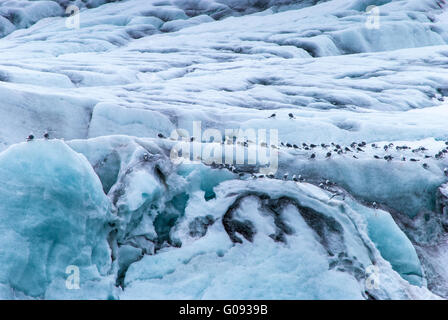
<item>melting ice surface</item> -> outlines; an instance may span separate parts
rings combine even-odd
[[[444,0],[377,1],[373,0],[160,1],[150,0],[106,1],[39,1],[9,0],[0,4],[0,299],[431,299],[448,297],[448,219],[448,125],[448,15]],[[259,175],[260,164],[228,165],[171,161],[170,154],[179,142],[170,137],[174,129],[189,140],[195,122],[200,121],[203,129],[278,130],[279,142],[265,147],[278,152],[278,169],[271,175]],[[64,10],[72,3],[80,8],[80,29],[67,28]],[[202,136],[190,144],[208,150],[221,145]],[[255,142],[247,139],[239,147],[248,150]],[[378,28],[369,27],[369,19],[379,19]],[[35,141],[22,142],[32,132]],[[39,139],[48,131],[51,139]],[[380,11],[367,11],[373,5]]]

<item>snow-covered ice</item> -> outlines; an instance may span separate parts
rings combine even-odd
[[[35,299],[421,299],[448,298],[447,248],[448,212],[448,4],[442,0],[187,0],[75,0],[34,1],[6,0],[0,4],[0,298]],[[230,143],[228,129],[248,134],[234,144],[245,163],[219,163]],[[80,272],[79,289],[70,289],[66,281],[72,266]],[[181,139],[191,153],[183,162],[172,159]],[[79,7],[79,29],[68,24],[67,8]],[[259,156],[251,163],[251,149],[270,153],[269,169]],[[213,149],[215,161],[196,161]],[[30,133],[36,138],[24,143]],[[199,123],[201,136],[194,134]]]

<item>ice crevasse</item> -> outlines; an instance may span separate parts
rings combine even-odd
[[[76,140],[66,143],[59,140],[40,140],[11,146],[0,154],[0,176],[1,194],[0,215],[1,227],[0,258],[3,266],[0,279],[2,298],[90,298],[110,299],[173,298],[180,299],[223,298],[347,299],[435,297],[426,288],[426,279],[414,247],[387,212],[365,206],[352,198],[343,200],[332,197],[332,193],[309,183],[265,179],[251,180],[240,179],[225,170],[216,170],[204,165],[188,164],[173,165],[168,156],[171,142],[117,136],[86,140]],[[80,277],[80,290],[67,289],[67,266],[78,266]],[[374,290],[366,283],[370,265],[381,271],[382,279]]]

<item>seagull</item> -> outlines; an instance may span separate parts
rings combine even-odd
[[[342,196],[342,200],[345,200],[345,193],[339,192],[338,192],[334,194],[330,197],[330,200],[337,196]]]

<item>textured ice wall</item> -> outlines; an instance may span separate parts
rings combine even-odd
[[[111,229],[107,222],[111,221],[111,205],[102,190],[100,181],[85,158],[71,149],[61,141],[38,141],[28,144],[23,143],[13,146],[0,155],[0,264],[0,274],[1,298],[15,298],[25,296],[35,298],[48,298],[52,299],[86,297],[105,299],[113,295],[113,278],[107,277],[111,270],[111,249],[107,240]],[[67,290],[66,280],[70,274],[66,273],[68,267],[74,265],[79,269],[83,290]]]
[[[123,136],[70,142],[71,147],[85,154],[108,188],[108,194],[122,220],[118,238],[119,281],[124,289],[122,298],[225,298],[239,293],[239,298],[353,298],[371,297],[386,298],[425,297],[428,293],[404,283],[395,271],[413,284],[423,287],[427,280],[413,245],[387,211],[364,205],[349,196],[342,201],[339,187],[335,184],[326,189],[318,188],[310,184],[264,178],[253,181],[247,167],[236,167],[243,176],[224,168],[212,168],[202,165],[182,165],[176,168],[167,156],[175,142],[162,139],[155,140],[131,139]],[[374,292],[365,288],[366,268],[373,264],[382,267],[382,289]],[[326,285],[335,289],[334,295],[328,295],[317,288]],[[386,171],[389,164],[384,160],[379,169]],[[111,172],[117,182],[110,188]],[[383,203],[389,200],[386,192],[381,200],[375,199]],[[304,172],[289,166],[289,172]],[[353,193],[359,188],[359,183],[353,185]],[[422,181],[422,177],[414,176],[415,182]],[[277,280],[273,282],[265,280],[272,276]],[[319,177],[309,180],[317,184]],[[308,251],[307,247],[322,250]],[[306,256],[308,263],[302,263]],[[235,274],[240,276],[234,281]]]

